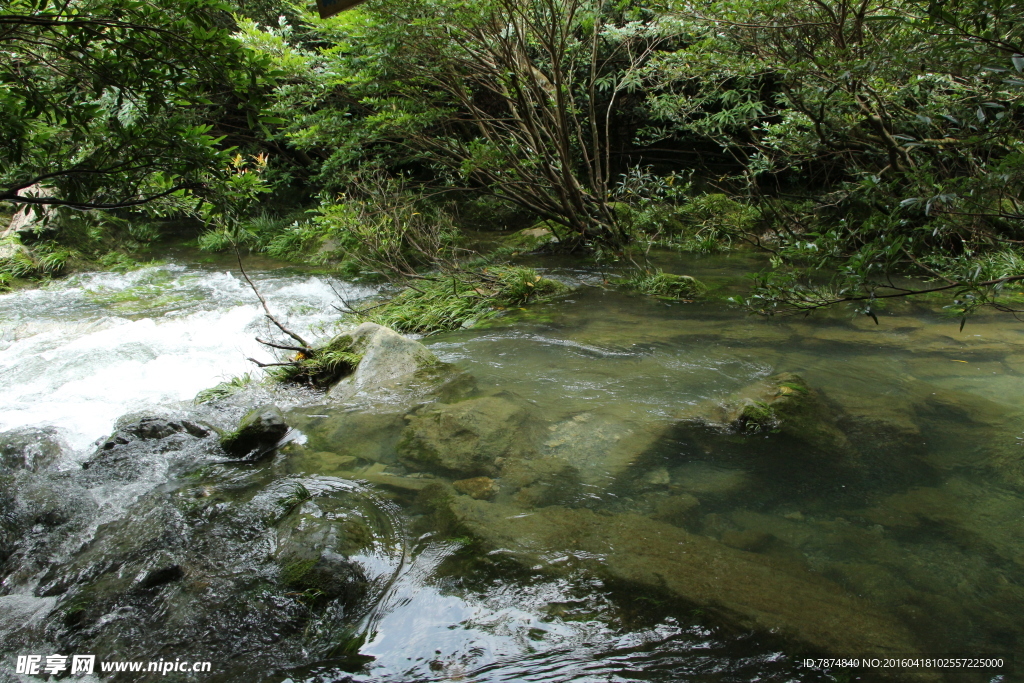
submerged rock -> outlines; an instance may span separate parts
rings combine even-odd
[[[349,605],[354,604],[366,591],[366,577],[360,568],[342,556],[329,551],[322,551],[318,556],[305,558],[293,557],[282,565],[281,580],[284,585],[307,593],[310,599],[317,601],[341,599],[344,604]]]
[[[221,445],[230,456],[238,458],[257,457],[273,450],[288,432],[289,428],[280,409],[272,405],[257,407],[245,415],[241,421],[236,431],[221,435]]]
[[[280,570],[279,581],[289,588],[303,592],[307,600],[321,602],[338,599],[346,607],[351,607],[366,594],[369,580],[361,567],[349,559],[349,555],[374,542],[374,533],[363,518],[330,499],[304,499],[301,495],[295,502],[297,509],[288,514],[278,530],[276,560]],[[301,493],[310,495],[303,486]]]
[[[539,444],[539,453],[544,457],[571,467],[577,472],[582,482],[588,485],[607,488],[662,436],[665,427],[657,422],[644,423],[626,419],[611,413],[587,412],[575,415],[549,426]]]
[[[475,500],[467,496],[453,496],[446,500],[452,514],[466,529],[494,547],[506,549],[531,567],[548,552],[570,552],[582,561],[598,563],[593,569],[618,580],[669,591],[744,628],[771,632],[822,653],[840,654],[854,652],[865,655],[910,654],[919,650],[907,629],[896,619],[844,591],[840,586],[796,565],[730,547],[709,538],[692,534],[674,525],[633,514],[600,514],[590,510],[548,506],[524,516],[518,508]]]
[[[466,494],[475,499],[482,500],[487,500],[493,497],[498,490],[498,486],[494,480],[488,477],[474,477],[474,478],[459,480],[453,482],[453,488],[460,493]]]
[[[330,343],[340,349],[346,341],[348,352],[362,356],[353,373],[337,382],[328,392],[328,398],[339,401],[350,401],[363,394],[400,390],[429,389],[434,388],[456,373],[452,367],[443,363],[425,346],[386,327],[367,321],[351,332],[336,339]]]
[[[824,453],[849,456],[855,452],[847,437],[837,425],[838,409],[830,405],[798,375],[791,373],[782,373],[751,385],[733,394],[722,403],[703,402],[686,411],[682,416],[684,421],[705,424],[749,435],[767,432],[778,432],[805,443]]]
[[[472,399],[452,404],[436,404],[424,407],[406,418],[408,423],[397,446],[400,461],[416,469],[428,469],[467,477],[480,476],[496,477],[501,464],[508,460],[526,457],[533,452],[531,433],[536,421],[532,406],[509,393]]]

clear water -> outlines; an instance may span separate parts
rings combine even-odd
[[[370,426],[337,407],[310,400],[289,410],[289,418],[308,438],[274,459],[248,468],[210,464],[198,480],[182,478],[191,467],[217,458],[190,452],[186,465],[167,464],[164,497],[192,499],[197,485],[226,510],[225,529],[258,528],[254,520],[300,482],[314,495],[296,514],[303,519],[360,518],[376,539],[351,554],[370,578],[369,606],[356,614],[303,613],[293,597],[276,594],[291,627],[257,620],[252,637],[268,634],[256,650],[224,637],[239,652],[216,680],[329,681],[776,681],[888,679],[880,670],[828,675],[802,670],[798,657],[809,654],[1001,655],[1009,661],[1024,650],[1024,422],[1024,326],[1004,317],[981,315],[963,329],[928,308],[899,307],[873,321],[836,312],[807,319],[759,319],[720,303],[678,304],[632,296],[601,286],[602,272],[576,272],[547,263],[561,277],[587,283],[567,300],[529,308],[492,326],[424,339],[436,354],[473,374],[479,395],[509,392],[534,406],[546,456],[572,459],[581,479],[559,498],[472,500],[461,496],[462,527],[443,520],[423,498],[423,481],[391,453],[405,421],[384,416]],[[174,406],[230,375],[246,372],[254,334],[264,324],[250,294],[235,275],[192,267],[170,266],[127,274],[85,276],[47,290],[0,296],[4,330],[0,378],[7,401],[0,427],[53,424],[79,449],[108,432],[117,416],[143,405]],[[798,372],[825,401],[852,444],[850,453],[822,452],[780,433],[747,437],[687,427],[680,416],[779,372]],[[7,578],[0,601],[0,639],[6,656],[46,637],[24,625],[59,612],[62,598],[32,595],[46,581],[23,571],[19,583]],[[305,330],[331,320],[334,294],[324,280],[296,272],[259,272],[263,293]],[[274,578],[265,556],[251,551],[281,531],[222,539],[223,576]],[[724,294],[741,287],[747,258],[665,260],[665,268],[702,277]],[[133,645],[123,639],[111,648],[121,656],[171,652],[183,632],[156,626]],[[900,673],[911,680],[1015,680],[1005,670]],[[188,585],[164,598],[163,612],[208,615]],[[92,524],[66,545],[63,563],[100,564],[104,550],[75,550],[75,544],[96,531]],[[125,520],[148,519],[141,507],[159,499],[137,493],[118,509]],[[359,658],[338,655],[337,644],[355,633]],[[221,607],[226,632],[237,606],[229,601]],[[371,290],[352,288],[346,296],[368,296]]]

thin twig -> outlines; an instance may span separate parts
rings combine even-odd
[[[288,362],[268,363],[264,363],[253,358],[246,358],[261,368],[283,366],[291,367],[295,367],[300,365],[300,363],[296,361]]]
[[[305,352],[312,352],[311,345],[301,337],[284,326],[271,312],[266,301],[247,274],[244,269],[239,251],[235,246],[235,252],[240,271],[247,282],[262,304],[266,317],[280,329],[284,333],[303,345]]]
[[[277,344],[263,340],[257,337],[256,340],[257,342],[270,347],[283,350],[289,350],[304,353],[309,353],[309,348]]]

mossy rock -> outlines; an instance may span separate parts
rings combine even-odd
[[[331,399],[346,401],[364,393],[385,390],[409,389],[413,386],[431,386],[444,375],[449,366],[443,363],[423,344],[402,335],[387,327],[367,321],[348,334],[338,338],[331,343],[340,350],[344,345],[347,353],[359,358],[352,373],[338,380],[327,393]]]
[[[307,599],[318,602],[340,599],[347,605],[353,604],[365,594],[367,585],[367,578],[359,567],[342,556],[325,550],[319,556],[291,559],[281,566],[280,580],[285,586],[302,592]]]
[[[843,412],[809,386],[800,376],[793,373],[782,373],[751,385],[733,394],[724,403],[704,402],[687,410],[683,416],[684,421],[702,423],[746,435],[766,433],[779,433],[807,444],[819,452],[837,455],[855,455],[854,449],[844,432],[838,427],[838,418]]]
[[[241,421],[237,430],[222,435],[220,441],[223,448],[230,456],[239,458],[263,456],[273,450],[289,430],[282,413],[276,406],[268,405],[256,408],[245,415]]]
[[[511,248],[524,253],[538,250],[558,241],[557,234],[558,226],[553,221],[545,220],[537,223],[529,228],[517,231],[507,236],[502,239],[502,247]]]

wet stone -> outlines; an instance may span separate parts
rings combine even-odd
[[[899,621],[867,602],[849,595],[842,587],[799,566],[729,546],[669,524],[630,513],[613,514],[551,506],[534,510],[532,514],[520,514],[516,508],[459,496],[447,500],[450,510],[462,525],[494,548],[502,548],[533,569],[549,553],[571,552],[582,558],[601,558],[601,571],[619,580],[669,591],[688,601],[715,612],[738,626],[773,632],[793,642],[828,653],[855,652],[874,655],[919,652],[914,639]],[[749,546],[755,538],[740,537]]]
[[[778,432],[810,446],[821,453],[833,456],[846,456],[857,455],[845,433],[838,427],[837,420],[843,411],[837,406],[829,403],[800,376],[792,373],[782,373],[748,386],[734,393],[722,402],[707,401],[686,409],[680,416],[684,422],[706,425],[747,435]]]
[[[266,405],[252,410],[243,417],[236,431],[221,436],[221,445],[230,456],[236,458],[257,457],[271,452],[290,430],[280,409],[272,405]]]
[[[422,344],[381,325],[367,322],[343,336],[348,345],[348,352],[360,355],[360,359],[353,373],[337,382],[328,392],[328,399],[341,402],[362,402],[377,399],[386,399],[390,402],[411,400],[418,396],[439,391],[446,385],[464,378],[455,368],[442,362]]]
[[[193,437],[202,438],[210,434],[211,430],[191,420],[185,419],[174,420],[157,417],[145,417],[136,421],[129,416],[117,421],[115,432],[100,444],[102,450],[110,450],[136,440],[153,441],[166,439],[177,434],[187,434]]]
[[[0,472],[7,470],[19,470],[40,471],[48,468],[59,459],[66,447],[56,430],[51,428],[38,429],[26,428],[0,433]]]
[[[465,477],[498,475],[498,458],[504,462],[525,457],[533,451],[530,435],[531,428],[537,421],[529,404],[508,394],[472,399],[453,404],[437,404],[423,408],[407,417],[408,425],[403,432],[397,447],[400,460],[413,469],[430,469]]]

